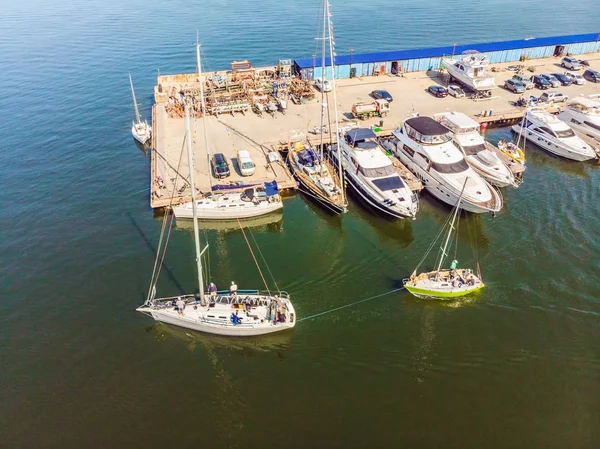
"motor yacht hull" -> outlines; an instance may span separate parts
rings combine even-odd
[[[345,179],[353,193],[362,201],[378,212],[384,215],[400,219],[409,218],[414,219],[417,211],[412,212],[407,209],[403,211],[393,208],[385,202],[376,197],[365,184],[365,183],[347,170],[345,172]],[[333,151],[332,156],[337,161],[337,154]],[[345,168],[346,166],[346,162],[343,158],[342,163]]]
[[[451,77],[455,79],[461,84],[475,91],[488,91],[496,87],[495,81],[492,77],[488,77],[480,79],[473,78],[462,72],[455,66],[458,61],[450,59],[442,59],[442,63]]]
[[[584,153],[577,151],[561,142],[547,137],[531,129],[522,129],[521,124],[516,124],[511,127],[513,132],[520,134],[539,147],[555,155],[576,161],[585,161],[597,158],[596,153],[590,147],[590,151]]]
[[[506,166],[504,171],[495,171],[493,167],[489,167],[479,163],[476,161],[474,156],[467,156],[465,159],[473,170],[483,178],[493,185],[501,188],[511,186],[516,186],[516,182],[514,176],[510,170]]]
[[[563,112],[558,115],[558,118],[564,121],[576,132],[581,135],[587,136],[591,138],[600,143],[600,130],[597,130],[588,126],[582,125],[578,123],[581,123],[577,120],[572,120],[571,115],[565,112]]]

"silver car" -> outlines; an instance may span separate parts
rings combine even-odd
[[[526,89],[525,85],[518,81],[514,79],[509,79],[505,81],[505,87],[506,89],[515,93],[524,93]]]
[[[562,85],[560,81],[558,79],[551,75],[547,74],[542,74],[539,76],[545,79],[550,83],[552,88],[556,88],[561,86]]]
[[[573,57],[567,56],[568,57],[564,57],[561,63],[562,67],[572,70],[581,70],[583,67],[580,61],[577,59]]]

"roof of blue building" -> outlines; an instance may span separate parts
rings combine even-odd
[[[346,65],[350,64],[350,57],[353,64],[383,62],[387,61],[421,59],[455,54],[457,55],[469,50],[476,50],[480,52],[490,52],[525,48],[542,47],[556,45],[565,45],[586,42],[591,42],[600,40],[600,33],[590,33],[586,34],[546,37],[485,43],[463,45],[451,46],[404,50],[381,52],[347,55],[339,55],[335,57],[335,65]],[[293,60],[300,69],[313,67],[316,61],[311,57]],[[326,60],[326,66],[331,65],[329,56]]]

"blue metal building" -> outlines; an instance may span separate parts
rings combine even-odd
[[[369,53],[335,56],[336,78],[349,78],[352,72],[354,76],[371,76],[376,73],[389,73],[397,71],[399,67],[406,72],[430,70],[440,68],[442,57],[453,57],[457,59],[465,50],[476,50],[487,55],[491,63],[498,63],[519,61],[523,57],[527,59],[533,59],[570,54],[578,54],[591,53],[600,51],[600,33],[536,38],[486,43],[406,50],[373,53]],[[303,79],[312,80],[321,76],[321,59],[316,58],[302,58],[294,60],[294,70]],[[326,58],[326,77],[331,78],[330,58]]]

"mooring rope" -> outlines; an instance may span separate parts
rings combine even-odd
[[[297,320],[298,322],[311,319],[349,307],[381,297],[400,291],[404,289],[404,286],[396,289],[377,295],[364,299],[348,304],[341,306],[325,311],[305,317],[301,318]]]
[[[259,264],[255,256],[249,241],[248,240],[245,233],[240,221],[238,217],[237,221],[251,254],[254,261],[265,286],[266,289],[269,295],[271,295],[269,287],[263,274]]]

